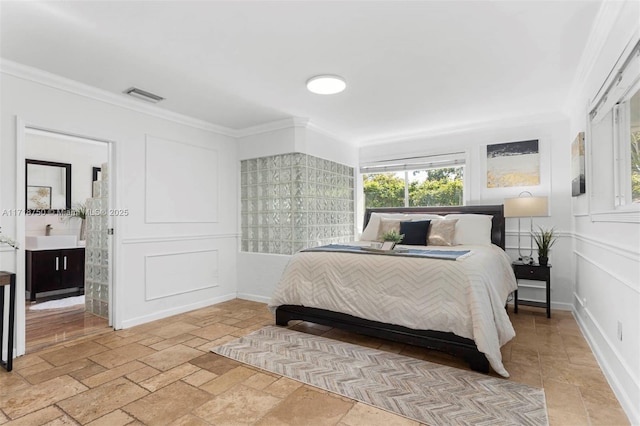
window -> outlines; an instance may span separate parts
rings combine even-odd
[[[629,204],[640,204],[640,88],[635,88],[631,91],[631,95],[616,106],[617,122],[618,129],[617,133],[618,153],[617,159],[619,176],[618,177],[619,185],[617,205],[622,206]]]
[[[455,206],[464,204],[464,153],[458,153],[445,156],[414,158],[405,163],[408,159],[404,159],[369,165],[361,167],[365,204],[365,208],[380,207],[425,206]]]
[[[632,203],[640,203],[640,90],[637,90],[631,99],[630,106],[630,114],[631,118],[630,125],[630,150],[631,172],[632,198]]]
[[[592,216],[595,220],[640,221],[640,145],[640,40],[630,43],[598,93],[589,115],[590,135],[590,175],[587,180],[587,190],[590,195],[590,208]]]

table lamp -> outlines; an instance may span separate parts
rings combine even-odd
[[[532,237],[533,231],[533,217],[541,217],[548,216],[548,197],[534,197],[529,191],[524,191],[515,198],[506,198],[504,201],[504,214],[505,218],[518,218],[518,248],[519,260],[526,264],[532,263],[533,245]],[[529,217],[530,221],[530,251],[528,256],[522,254],[521,243],[521,223],[520,219],[524,217]]]

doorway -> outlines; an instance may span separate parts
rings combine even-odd
[[[108,231],[112,226],[111,219],[107,214],[112,194],[108,171],[113,162],[113,142],[25,124],[18,127],[18,170],[23,163],[23,172],[18,171],[18,193],[24,193],[24,219],[17,223],[25,256],[18,256],[18,271],[24,271],[23,280],[18,279],[18,295],[25,295],[24,303],[17,303],[17,355],[31,352],[53,344],[90,334],[112,330],[112,271],[113,247]],[[50,170],[40,165],[59,164],[66,165]],[[35,162],[40,169],[32,167]]]

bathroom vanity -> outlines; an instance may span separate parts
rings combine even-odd
[[[69,241],[65,243],[59,242],[49,242],[56,237],[32,237],[42,239],[43,243],[32,242],[27,236],[26,253],[26,288],[29,293],[29,299],[34,302],[38,293],[60,290],[78,288],[77,294],[84,294],[84,280],[85,248],[77,246],[74,237],[73,242]]]

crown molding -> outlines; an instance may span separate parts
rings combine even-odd
[[[255,135],[288,128],[301,127],[309,129],[340,141],[346,140],[310,122],[309,118],[293,117],[239,129],[233,129],[170,111],[154,105],[148,105],[136,100],[127,98],[124,94],[117,94],[82,83],[36,68],[15,62],[4,58],[0,58],[0,72],[14,77],[33,82],[95,100],[167,120],[177,123],[231,137],[238,138]]]
[[[558,111],[556,112],[548,112],[522,116],[506,117],[501,119],[482,122],[477,122],[463,123],[447,126],[433,128],[419,132],[393,135],[381,138],[358,141],[357,146],[362,147],[367,147],[371,146],[397,142],[404,142],[434,137],[489,130],[504,129],[510,129],[524,126],[559,122],[568,119],[565,113]]]
[[[6,74],[21,79],[34,82],[46,86],[95,100],[177,123],[231,137],[237,137],[237,130],[218,125],[202,120],[170,111],[151,104],[148,105],[135,100],[126,98],[124,94],[116,94],[51,73],[6,59],[0,57],[0,73]]]

